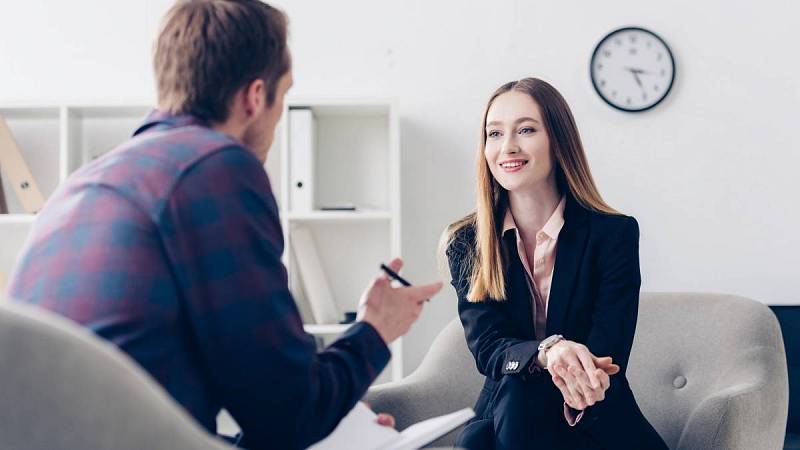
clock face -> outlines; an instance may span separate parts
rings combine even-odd
[[[592,56],[590,71],[593,86],[604,101],[613,107],[623,111],[634,112],[644,111],[654,107],[667,96],[673,85],[675,74],[675,64],[673,56],[669,48],[663,40],[655,34],[645,29],[634,27],[626,27],[614,31],[605,36],[596,47]]]

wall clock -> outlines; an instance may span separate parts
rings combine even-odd
[[[590,70],[591,81],[598,95],[609,105],[619,110],[629,112],[640,112],[648,110],[659,104],[671,91],[675,78],[675,62],[672,52],[663,39],[651,31],[637,27],[625,27],[613,31],[604,37],[596,46],[591,59]]]

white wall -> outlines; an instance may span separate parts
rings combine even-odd
[[[767,303],[800,303],[800,178],[797,174],[800,163],[800,50],[800,3],[778,0],[759,2],[721,0],[656,2],[617,0],[606,2],[485,1],[339,1],[281,0],[274,2],[290,14],[296,95],[377,95],[398,97],[401,110],[405,272],[410,280],[421,282],[438,277],[434,251],[442,227],[473,207],[473,160],[480,115],[488,93],[504,81],[531,75],[545,78],[559,88],[573,108],[599,188],[612,205],[638,218],[642,229],[641,254],[644,289],[729,292],[752,297]],[[164,0],[133,1],[79,0],[70,2],[0,0],[0,102],[122,102],[151,101],[154,93],[148,54],[158,20],[171,2]],[[609,109],[593,92],[588,76],[588,62],[594,45],[606,32],[623,25],[640,25],[659,33],[671,47],[677,60],[677,83],[666,102],[650,112],[633,116]],[[417,366],[431,340],[446,321],[455,316],[455,298],[450,288],[431,303],[405,342],[407,371]]]

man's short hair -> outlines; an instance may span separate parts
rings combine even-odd
[[[233,97],[240,88],[259,78],[265,81],[268,105],[272,105],[275,99],[278,81],[288,71],[290,63],[287,48],[287,19],[282,12],[258,0],[180,0],[172,7],[163,20],[154,49],[154,68],[157,85],[159,108],[171,114],[189,114],[208,121],[221,122],[227,120]]]

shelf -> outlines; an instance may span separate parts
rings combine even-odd
[[[30,214],[0,214],[0,225],[10,224],[25,225],[31,225],[35,221],[36,215]]]
[[[392,217],[391,213],[387,211],[314,211],[305,213],[292,212],[284,214],[290,221],[317,222],[338,222],[377,221],[389,221]]]
[[[354,324],[350,324],[304,324],[304,329],[307,333],[317,335],[337,335],[343,333]]]
[[[311,107],[317,115],[326,116],[349,116],[354,117],[384,115],[390,114],[391,108],[393,103],[393,99],[341,98],[317,98],[287,97],[286,102],[287,108],[307,107]]]

